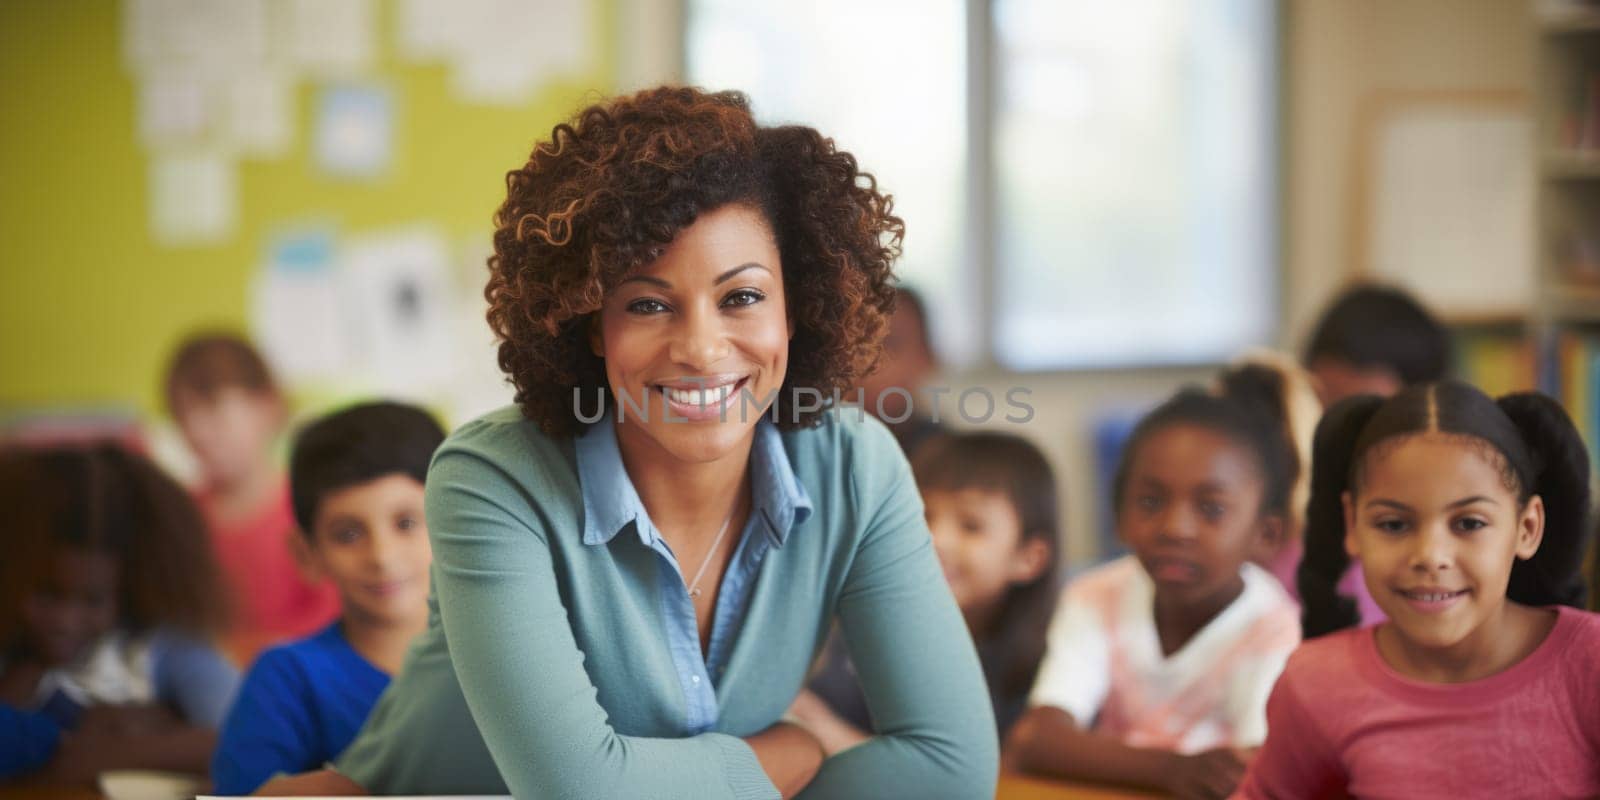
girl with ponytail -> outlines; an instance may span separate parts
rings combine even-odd
[[[1259,365],[1229,373],[1215,392],[1185,389],[1146,416],[1131,434],[1112,487],[1117,529],[1133,554],[1089,571],[1065,587],[1047,635],[1047,651],[1028,701],[1032,707],[1008,736],[1005,759],[1022,770],[1077,780],[1118,783],[1183,797],[1225,797],[1238,786],[1252,749],[1266,737],[1265,700],[1290,653],[1299,643],[1298,610],[1277,579],[1255,563],[1276,552],[1291,518],[1290,496],[1299,464],[1285,435],[1282,375]]]
[[[1586,596],[1580,572],[1588,525],[1588,457],[1573,425],[1557,402],[1539,394],[1516,394],[1494,401],[1469,385],[1449,382],[1413,387],[1386,401],[1371,396],[1346,399],[1330,409],[1316,432],[1304,559],[1299,575],[1307,637],[1327,634],[1302,646],[1291,658],[1268,703],[1269,736],[1241,789],[1243,797],[1600,797],[1600,616],[1580,610]],[[1367,588],[1389,619],[1378,626],[1355,629],[1355,605],[1334,588],[1350,558],[1361,563]]]

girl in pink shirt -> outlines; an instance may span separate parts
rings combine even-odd
[[[1600,796],[1600,616],[1580,611],[1585,592],[1580,573],[1588,505],[1588,459],[1577,432],[1559,404],[1540,394],[1517,394],[1494,401],[1464,383],[1415,386],[1386,401],[1368,396],[1348,399],[1331,408],[1316,432],[1307,535],[1308,563],[1323,571],[1301,570],[1307,631],[1344,629],[1356,623],[1355,605],[1333,589],[1349,557],[1360,561],[1369,592],[1389,618],[1378,626],[1337,632],[1309,642],[1293,654],[1268,703],[1268,737],[1239,792],[1246,798],[1391,797],[1590,798]]]
[[[339,600],[331,584],[308,571],[292,513],[287,482],[272,453],[287,418],[287,407],[264,360],[246,340],[227,332],[192,336],[179,347],[167,374],[166,396],[174,418],[203,471],[195,497],[206,519],[219,565],[238,610],[235,627],[226,638],[226,650],[241,663],[248,663],[259,648],[285,639],[301,637],[328,625],[339,615]]]

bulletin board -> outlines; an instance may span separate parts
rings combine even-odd
[[[1449,320],[1524,317],[1530,309],[1537,285],[1534,228],[1534,126],[1521,91],[1380,92],[1370,97],[1358,119],[1355,183],[1351,216],[1354,271],[1359,279],[1402,286]]]
[[[145,418],[161,416],[161,376],[175,344],[198,327],[253,331],[297,285],[260,287],[272,267],[301,278],[315,265],[313,244],[328,231],[336,261],[356,288],[402,284],[395,268],[379,276],[362,266],[402,245],[409,255],[443,244],[458,305],[480,303],[493,212],[505,195],[504,177],[556,123],[614,90],[617,14],[614,0],[507,4],[490,0],[297,0],[217,3],[200,0],[83,0],[66,3],[0,3],[0,93],[10,114],[0,140],[0,399],[0,417],[92,407]],[[557,71],[529,61],[561,49],[537,47],[519,17],[501,25],[521,46],[455,27],[469,7],[526,15],[552,5],[584,12],[585,34],[559,40],[584,55],[581,71]],[[151,50],[167,50],[166,63],[238,66],[240,48],[261,51],[252,63],[294,68],[288,81],[271,70],[253,70],[202,105],[189,77],[215,75],[219,69],[149,70]],[[231,50],[216,44],[206,14],[242,15],[259,6],[287,16],[267,19],[266,35]],[[447,357],[498,378],[482,308],[458,314],[473,341]],[[340,155],[339,149],[376,130],[384,136],[372,162]],[[395,353],[365,358],[381,375]],[[415,344],[414,353],[443,339],[437,336]],[[322,305],[291,309],[310,318]],[[431,309],[405,304],[415,318]]]

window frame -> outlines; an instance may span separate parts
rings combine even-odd
[[[962,375],[1025,374],[1039,376],[1135,375],[1178,369],[1210,368],[1226,362],[1229,357],[1214,360],[1162,359],[1133,364],[1066,366],[1018,369],[1005,366],[996,353],[996,288],[1001,268],[998,236],[998,178],[993,147],[1000,87],[999,48],[994,21],[996,0],[965,0],[967,79],[965,88],[967,209],[962,260],[957,269],[964,296],[976,299],[970,318],[977,337],[976,356],[964,363],[949,366]],[[1270,347],[1280,342],[1286,328],[1289,274],[1286,268],[1288,234],[1287,223],[1288,122],[1286,41],[1288,4],[1281,0],[1267,0],[1273,12],[1269,66],[1272,75],[1268,165],[1271,171],[1267,198],[1268,272],[1272,285],[1266,289],[1268,324],[1259,346]],[[639,19],[638,13],[650,6],[649,18],[671,21],[650,32],[625,35],[618,45],[619,53],[639,53],[642,45],[673,54],[668,65],[666,55],[656,56],[656,71],[630,69],[626,57],[618,77],[627,88],[641,88],[657,81],[641,80],[641,75],[671,75],[679,82],[687,81],[689,19],[693,0],[618,0],[619,19]],[[658,36],[670,31],[673,46],[661,50]]]

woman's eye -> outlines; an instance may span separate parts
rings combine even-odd
[[[350,544],[356,541],[360,536],[360,530],[353,528],[345,528],[335,531],[333,539],[340,544]]]
[[[723,301],[723,306],[749,306],[760,302],[765,299],[765,295],[757,290],[751,289],[742,289],[729,294]]]
[[[1151,495],[1144,495],[1135,498],[1135,506],[1142,511],[1151,512],[1158,510],[1161,505],[1160,499]]]
[[[1464,532],[1470,532],[1482,529],[1488,526],[1488,522],[1480,518],[1471,517],[1457,519],[1456,524],[1457,529]]]
[[[1213,502],[1203,502],[1198,506],[1201,513],[1206,519],[1214,521],[1222,517],[1225,510],[1224,506],[1219,503]]]
[[[403,531],[408,531],[417,528],[420,522],[415,516],[407,515],[400,518],[398,522],[398,528]]]
[[[625,309],[631,314],[648,315],[660,313],[667,310],[667,306],[658,300],[647,298],[632,301]]]

